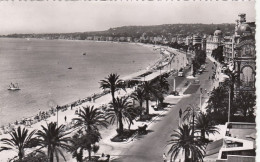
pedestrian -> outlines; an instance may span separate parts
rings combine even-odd
[[[182,116],[182,109],[180,109],[179,112],[179,118],[183,117]]]
[[[163,162],[167,162],[167,158],[164,152],[163,157]]]
[[[66,123],[66,121],[67,117],[65,116],[64,118]]]

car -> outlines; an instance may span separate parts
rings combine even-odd
[[[193,84],[199,84],[200,82],[200,80],[195,80],[194,79]]]
[[[183,77],[184,76],[183,72],[178,72],[178,77]]]

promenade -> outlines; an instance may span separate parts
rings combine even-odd
[[[188,94],[183,94],[189,87],[185,87],[184,85],[187,81],[191,82],[194,80],[200,80],[200,84],[199,87],[210,91],[219,84],[219,78],[214,82],[208,79],[211,74],[212,76],[212,70],[214,59],[210,57],[207,61],[206,69],[204,73],[195,77],[187,77],[192,73],[188,70],[186,70],[186,77],[177,77],[176,80],[176,89],[180,92],[181,96],[174,96],[170,95],[165,98],[165,101],[171,103],[171,106],[161,111],[154,111],[151,105],[156,103],[150,102],[150,113],[158,115],[149,122],[137,122],[135,121],[131,128],[136,129],[140,126],[147,124],[148,126],[148,134],[144,136],[134,136],[127,141],[119,143],[113,142],[110,139],[116,135],[116,125],[109,125],[108,129],[102,128],[100,131],[102,139],[99,143],[100,148],[96,155],[100,155],[103,153],[111,155],[111,161],[124,161],[128,162],[137,161],[160,161],[162,158],[162,154],[168,152],[167,142],[173,129],[177,129],[179,122],[178,113],[181,108],[184,111],[188,104],[194,104],[199,105],[200,93],[199,88],[189,92]],[[100,107],[103,105],[107,105],[112,99],[111,94],[106,94],[92,102],[87,102],[66,111],[59,111],[58,115],[52,116],[46,120],[32,125],[26,128],[31,131],[35,129],[41,129],[41,125],[46,125],[46,123],[54,122],[58,122],[59,125],[63,124],[68,126],[72,120],[72,119],[76,117],[75,111],[83,107],[88,106]],[[167,71],[184,67],[185,62],[176,62],[183,59],[187,60],[186,55],[173,49],[172,51],[177,56],[172,60],[176,64],[165,66],[163,70]],[[10,151],[0,152],[0,156],[6,158],[1,158],[0,162],[5,162],[12,157],[16,156],[16,152]],[[127,88],[126,91],[122,90],[116,92],[115,96],[122,97],[130,94],[134,92],[134,88]],[[205,93],[202,97],[202,109],[205,109],[208,96]],[[71,157],[71,154],[67,153],[65,155],[67,161],[73,162],[77,161]],[[217,78],[221,77],[220,72],[220,65],[218,65],[217,71]],[[9,134],[3,134],[0,138],[9,138]],[[33,150],[28,150],[27,153],[31,152]],[[87,151],[83,154],[87,155]],[[67,118],[65,122],[65,117]]]
[[[93,102],[88,101],[81,104],[72,108],[68,108],[67,110],[63,111],[58,111],[58,117],[56,111],[55,115],[36,123],[27,125],[20,124],[13,127],[15,128],[19,126],[26,127],[29,131],[41,129],[41,125],[45,126],[51,122],[58,122],[59,125],[63,124],[66,125],[66,128],[69,132],[72,125],[71,120],[76,117],[75,111],[80,109],[86,106],[93,106],[96,108],[107,105],[112,99],[111,94],[109,93],[100,97]],[[113,160],[113,155],[119,155],[124,149],[122,148],[129,145],[130,141],[123,143],[119,143],[111,142],[110,139],[116,135],[116,125],[110,125],[108,129],[102,128],[100,132],[103,138],[100,142],[100,148],[97,154],[105,153],[107,154],[111,154]],[[163,71],[175,70],[184,66],[184,62],[177,63],[177,60],[182,60],[186,59],[184,54],[181,54],[174,56],[171,56],[174,57],[172,61],[176,63],[171,65],[169,64],[164,67]],[[0,158],[1,156],[0,162],[5,162],[11,159],[18,154],[14,151],[4,151],[0,153]],[[122,90],[116,92],[115,97],[120,97],[124,96],[129,95],[134,92],[134,88],[127,88],[126,91]],[[134,122],[133,129],[137,128],[142,125],[147,124],[151,124],[153,123],[139,122]],[[72,162],[76,160],[71,158],[71,154],[66,154],[66,160]],[[150,107],[151,113],[157,113],[159,116],[167,112],[162,112],[158,111],[156,112]],[[10,134],[6,133],[1,135],[0,134],[0,138],[10,138]],[[163,58],[163,61],[170,61],[170,55]],[[26,155],[34,150],[27,149]],[[176,84],[178,86],[180,82],[178,80]],[[150,102],[150,105],[155,103]],[[176,99],[177,102],[180,99]],[[66,121],[64,120],[66,116]],[[158,72],[157,70],[156,76]],[[57,105],[52,105],[55,106]]]
[[[169,140],[173,130],[177,129],[179,122],[179,118],[178,113],[181,108],[183,112],[188,105],[188,104],[192,104],[199,105],[200,95],[201,95],[199,90],[194,91],[196,92],[191,92],[191,94],[184,95],[169,109],[167,113],[158,118],[148,129],[151,132],[148,135],[135,139],[132,144],[125,148],[123,152],[119,156],[118,154],[118,159],[112,160],[114,162],[134,162],[132,161],[141,162],[156,162],[163,161],[162,155],[169,150],[169,146],[167,146],[167,141]],[[200,75],[196,76],[197,77],[192,79],[200,80],[200,87],[204,89],[211,90],[214,86],[218,84],[217,81],[213,84],[208,78],[212,74],[212,70],[213,62],[209,59],[207,59],[206,71]],[[190,79],[184,78],[182,82]],[[205,102],[207,98],[203,98],[203,102]],[[169,157],[168,155],[168,161],[170,161]],[[182,157],[178,157],[179,159],[182,159]]]

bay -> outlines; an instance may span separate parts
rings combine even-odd
[[[1,38],[0,43],[0,125],[5,125],[10,122],[35,115],[40,111],[48,110],[52,105],[63,105],[101,91],[99,88],[99,81],[107,76],[111,73],[117,73],[122,77],[135,72],[155,63],[159,59],[160,55],[151,48],[139,44],[131,43],[98,42],[88,41],[66,40],[50,40],[28,39],[21,39]],[[8,91],[7,89],[11,82],[14,83],[19,83],[20,91]]]

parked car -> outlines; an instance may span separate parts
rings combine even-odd
[[[184,75],[182,71],[179,71],[178,73],[178,77],[183,77]]]

